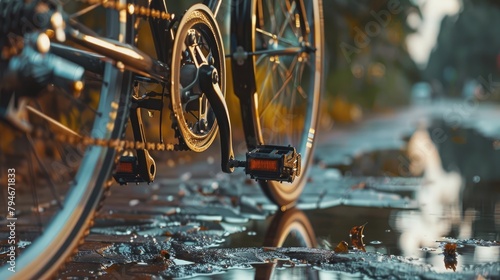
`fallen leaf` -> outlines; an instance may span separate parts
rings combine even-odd
[[[456,252],[457,244],[455,243],[446,243],[444,246],[443,252],[445,256],[456,256]]]
[[[170,255],[168,251],[166,250],[162,250],[160,251],[161,257],[162,255],[165,259],[169,259],[170,257]]]
[[[345,241],[341,241],[336,247],[335,249],[334,247],[334,252],[337,253],[348,253],[348,243]]]
[[[444,246],[443,251],[445,268],[448,269],[453,269],[453,271],[456,271],[457,261],[457,255],[456,251],[457,245],[456,243],[446,243]]]
[[[357,226],[353,227],[350,231],[351,242],[354,248],[356,248],[364,252],[366,252],[363,241],[363,232],[364,228],[367,223],[364,224],[360,226]]]

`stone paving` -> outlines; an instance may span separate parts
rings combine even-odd
[[[215,148],[209,155],[196,156],[195,160],[179,160],[160,165],[158,179],[151,185],[113,186],[109,196],[96,219],[95,224],[78,253],[60,274],[60,278],[104,276],[110,279],[124,277],[145,278],[187,276],[192,274],[173,270],[184,265],[203,261],[203,255],[198,259],[192,257],[184,264],[181,256],[192,249],[177,244],[192,245],[202,250],[224,243],[226,237],[247,231],[245,226],[254,221],[265,221],[278,209],[263,195],[257,183],[246,178],[242,170],[229,175],[220,172]],[[420,107],[373,116],[362,122],[352,126],[334,126],[330,132],[321,134],[307,185],[297,207],[302,210],[315,209],[326,209],[342,205],[379,208],[402,209],[416,209],[418,205],[414,193],[422,184],[422,177],[399,176],[404,163],[409,138],[418,127],[428,127],[431,117],[430,112],[446,113],[446,108],[453,108],[448,104],[442,105],[442,109]],[[476,108],[463,112],[463,125],[474,125],[482,133],[495,137],[499,126],[483,120],[500,115],[500,110],[489,109],[485,112]],[[221,271],[232,266],[248,269],[248,263],[265,262],[265,256],[257,260],[246,262],[228,261],[228,265],[209,268],[189,267],[202,273]],[[381,155],[371,156],[381,151],[396,159],[388,166],[381,166],[377,160]],[[329,264],[336,263],[326,251],[320,251]],[[226,256],[237,253],[211,251],[212,256]],[[476,114],[477,122],[468,124],[472,114]],[[498,267],[486,269],[485,276],[492,271],[499,272]],[[264,253],[260,248],[260,252],[244,253],[256,256]],[[428,270],[419,266],[414,273]],[[354,162],[359,169],[351,169]],[[249,243],[247,247],[260,247]],[[456,106],[464,105],[459,101]]]

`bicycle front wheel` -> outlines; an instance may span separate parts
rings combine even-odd
[[[233,32],[237,34],[249,34],[237,36],[236,44],[232,48],[233,53],[244,49],[249,57],[245,60],[232,58],[233,76],[235,80],[235,93],[239,95],[247,144],[250,150],[261,144],[284,145],[293,145],[302,156],[302,174],[292,183],[265,181],[260,182],[263,190],[270,199],[285,209],[294,204],[300,195],[306,181],[308,167],[312,159],[314,140],[319,109],[319,101],[322,90],[323,68],[323,29],[322,0],[279,0],[273,1],[253,0],[249,7],[234,7],[241,13],[248,15],[247,20],[240,20],[233,24]],[[241,73],[245,73],[246,77],[241,77]]]
[[[15,189],[2,188],[2,200],[0,212],[0,223],[3,223],[0,240],[7,241],[10,235],[15,242],[1,243],[0,262],[0,279],[46,279],[54,275],[73,253],[88,231],[106,186],[110,185],[109,177],[115,162],[115,150],[97,146],[83,146],[78,143],[65,143],[54,140],[37,138],[32,135],[24,135],[13,129],[2,127],[3,134],[10,137],[9,143],[2,142],[0,157],[0,177],[5,178],[7,170],[15,172]],[[128,110],[131,87],[131,74],[126,71],[121,71],[110,63],[97,63],[93,70],[86,69],[85,77],[86,87],[80,94],[75,95],[61,88],[54,88],[43,95],[29,97],[29,121],[41,131],[41,135],[56,135],[70,132],[76,135],[105,140],[122,138],[128,117]],[[126,40],[133,37],[127,35],[127,21],[115,10],[105,9],[96,4],[86,10],[82,3],[69,3],[75,10],[73,20],[79,19],[77,15],[89,13],[104,19],[107,31],[102,31],[106,37]],[[59,46],[60,51],[71,50],[73,46]],[[83,58],[87,53],[73,49],[75,53]],[[99,25],[94,32],[101,32],[103,28]],[[89,56],[88,62],[100,61]],[[13,223],[15,227],[5,227]]]

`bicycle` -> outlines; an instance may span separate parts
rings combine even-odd
[[[179,17],[169,12],[166,1],[86,0],[64,4],[47,0],[25,4],[21,1],[3,0],[0,15],[4,37],[3,61],[8,64],[1,90],[0,115],[3,121],[4,138],[10,137],[7,147],[3,143],[1,159],[4,182],[14,182],[5,192],[2,224],[17,219],[14,243],[4,244],[0,278],[41,279],[54,274],[83,240],[91,225],[95,212],[114,179],[121,184],[153,181],[156,175],[156,164],[149,151],[191,150],[197,152],[205,152],[219,133],[221,145],[221,169],[229,174],[239,167],[261,184],[264,193],[284,210],[295,203],[306,182],[307,168],[311,161],[323,76],[323,44],[322,1],[277,1],[235,0],[229,5],[231,15],[230,54],[225,54],[219,25],[216,18],[223,2],[208,0],[193,5]],[[226,59],[230,60],[235,93],[239,100],[248,152],[244,161],[236,160],[232,148],[232,130],[225,98],[226,86]],[[159,112],[158,142],[146,140],[143,115],[147,112]],[[137,47],[142,33],[149,28],[157,57],[149,55]],[[164,136],[164,111],[170,111],[171,125],[176,143],[165,143]],[[105,31],[91,23],[88,27],[79,21],[90,14],[99,19],[105,19]],[[13,160],[15,151],[24,149],[25,145],[31,150],[16,164]],[[130,122],[134,140],[125,140],[126,126]],[[11,272],[8,253],[14,253],[15,274]],[[24,239],[33,239],[31,244],[22,244]],[[42,191],[46,197],[38,197]]]

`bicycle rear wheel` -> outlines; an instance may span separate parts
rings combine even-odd
[[[7,143],[3,143],[0,158],[0,176],[5,179],[7,169],[15,169],[16,176],[15,203],[15,213],[6,212],[10,194],[5,194],[7,188],[2,188],[3,200],[0,212],[0,221],[2,225],[0,249],[0,279],[46,279],[55,274],[74,252],[88,231],[104,191],[110,184],[109,177],[116,158],[114,149],[95,146],[84,147],[78,144],[67,144],[54,141],[40,140],[3,127],[3,133],[12,139]],[[110,63],[103,63],[101,70],[93,73],[86,68],[86,89],[76,96],[57,88],[37,98],[29,98],[30,107],[39,113],[29,115],[30,122],[45,131],[41,134],[64,133],[54,129],[54,123],[79,135],[102,139],[118,139],[122,137],[127,120],[131,85],[131,74],[126,71],[120,71]],[[106,19],[106,37],[131,42],[130,24],[116,10],[106,9],[94,4],[87,12],[96,17]],[[9,223],[13,213],[15,218],[15,230],[9,229],[4,225]],[[76,5],[75,15],[84,9],[80,3],[71,3],[67,5]],[[8,237],[14,235],[16,242],[7,244]],[[125,5],[127,1],[121,0],[121,4]]]
[[[232,64],[235,92],[239,95],[247,145],[251,149],[260,144],[293,145],[302,156],[302,174],[292,183],[265,181],[260,182],[263,190],[270,199],[285,209],[294,204],[300,195],[306,181],[308,167],[312,159],[314,140],[319,109],[319,99],[322,91],[323,67],[323,40],[322,1],[312,0],[278,0],[274,1],[252,0],[250,6],[236,6],[232,13],[239,19],[232,25],[236,43],[232,48],[232,52],[241,52],[241,47],[250,55],[246,60],[232,58]],[[242,77],[240,73],[245,73],[246,77]],[[243,19],[237,15],[244,14]]]

